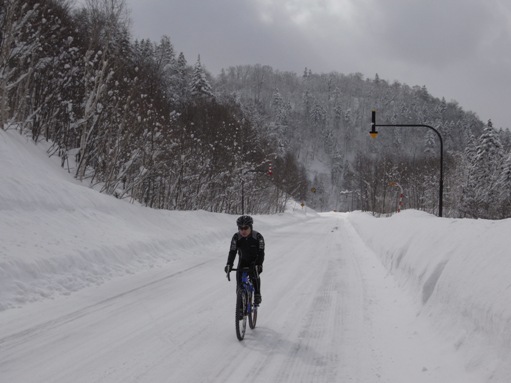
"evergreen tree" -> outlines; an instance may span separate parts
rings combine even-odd
[[[196,64],[195,64],[191,81],[190,94],[196,99],[204,98],[207,99],[213,99],[214,97],[211,86],[206,77],[205,71],[202,67],[200,60],[200,56],[199,54]]]
[[[474,175],[476,152],[477,154],[476,139],[473,135],[471,135],[463,154],[461,163],[462,167],[460,171],[461,173],[461,186],[462,194],[460,199],[461,203],[460,209],[464,216],[473,217],[477,217],[478,215],[477,211],[476,190],[476,183]]]
[[[277,88],[276,88],[273,95],[271,104],[272,112],[274,116],[275,122],[279,131],[280,131],[281,135],[286,135],[286,128],[288,125],[288,116],[291,108],[289,104],[284,99]]]
[[[498,207],[498,200],[497,181],[500,174],[500,170],[503,162],[503,151],[499,136],[493,127],[490,119],[485,129],[479,139],[479,143],[476,149],[476,153],[472,176],[475,183],[475,201],[480,205],[479,213],[482,218],[490,218]]]
[[[155,54],[155,63],[164,89],[168,98],[173,105],[179,104],[179,93],[177,89],[179,85],[177,65],[177,62],[173,46],[168,36],[163,36],[160,41],[159,45],[156,46],[154,56]]]
[[[169,37],[165,35],[161,38],[160,43],[156,46],[154,55],[157,67],[162,74],[169,70],[174,68],[176,65],[176,61],[174,49]]]
[[[177,62],[175,84],[177,97],[180,103],[187,103],[189,96],[189,88],[188,84],[190,83],[190,79],[189,70],[186,58],[182,52],[180,52]]]
[[[500,206],[500,218],[506,218],[511,216],[511,152],[509,152],[506,159],[503,164],[501,172],[497,182],[497,188],[499,192]]]

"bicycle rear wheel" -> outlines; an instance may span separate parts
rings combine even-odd
[[[237,293],[236,307],[235,314],[235,322],[236,334],[239,341],[243,340],[245,335],[246,330],[247,316],[247,295],[245,291],[240,288]]]
[[[249,326],[252,330],[256,327],[257,317],[257,308],[254,303],[254,294],[250,293],[249,296],[248,308],[249,312],[248,314]]]

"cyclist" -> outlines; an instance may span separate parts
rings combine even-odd
[[[238,232],[233,235],[231,242],[227,263],[224,269],[226,273],[229,273],[233,267],[235,257],[238,252],[239,255],[237,268],[249,267],[256,271],[251,275],[255,291],[254,302],[257,306],[262,302],[261,293],[261,284],[259,275],[263,270],[263,265],[265,254],[265,244],[263,236],[258,232],[253,229],[253,220],[251,216],[243,215],[237,219]],[[237,270],[237,287],[241,287],[241,272]]]

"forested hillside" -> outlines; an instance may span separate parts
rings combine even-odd
[[[402,207],[438,212],[439,142],[429,129],[382,128],[377,139],[372,140],[369,135],[372,110],[376,110],[381,124],[427,124],[435,127],[443,135],[445,176],[444,215],[467,217],[502,218],[511,216],[511,139],[509,131],[496,130],[490,122],[482,123],[473,112],[465,112],[456,102],[432,97],[426,88],[366,78],[361,74],[316,74],[306,68],[303,74],[284,72],[262,65],[225,68],[216,79],[205,70],[199,56],[190,64],[182,53],[176,52],[169,37],[163,36],[160,41],[136,40],[131,36],[129,15],[123,0],[87,0],[79,7],[66,0],[0,0],[0,126],[4,129],[16,129],[37,141],[46,140],[53,144],[48,155],[60,157],[62,166],[78,179],[106,193],[161,209],[196,209],[232,213],[273,213],[282,211],[288,198],[293,198],[319,210],[368,210],[380,213],[395,212],[402,188]]]
[[[494,218],[510,216],[510,154],[511,136],[508,130],[495,130],[490,121],[484,125],[473,112],[466,112],[454,101],[448,102],[430,95],[425,86],[410,86],[396,82],[390,84],[376,76],[371,80],[358,73],[346,75],[338,73],[316,74],[306,68],[301,75],[277,71],[267,66],[256,65],[230,68],[222,71],[216,84],[218,92],[237,96],[252,121],[259,121],[268,137],[277,142],[280,148],[289,149],[306,168],[310,182],[307,200],[318,210],[332,209],[347,210],[360,209],[383,213],[396,211],[402,193],[402,206],[438,213],[440,142],[434,131],[426,128],[412,127],[382,127],[377,139],[370,138],[371,111],[376,109],[379,123],[386,124],[430,125],[440,132],[444,142],[444,215]]]

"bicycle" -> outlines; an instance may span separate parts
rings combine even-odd
[[[257,279],[257,270],[246,267],[238,269],[234,268],[230,271],[241,271],[241,287],[237,289],[237,293],[235,315],[235,322],[236,334],[239,341],[243,340],[246,332],[247,316],[250,329],[254,329],[256,327],[258,306],[254,302],[254,295],[255,289],[250,274],[252,270]],[[230,282],[230,273],[227,273],[227,278]]]

